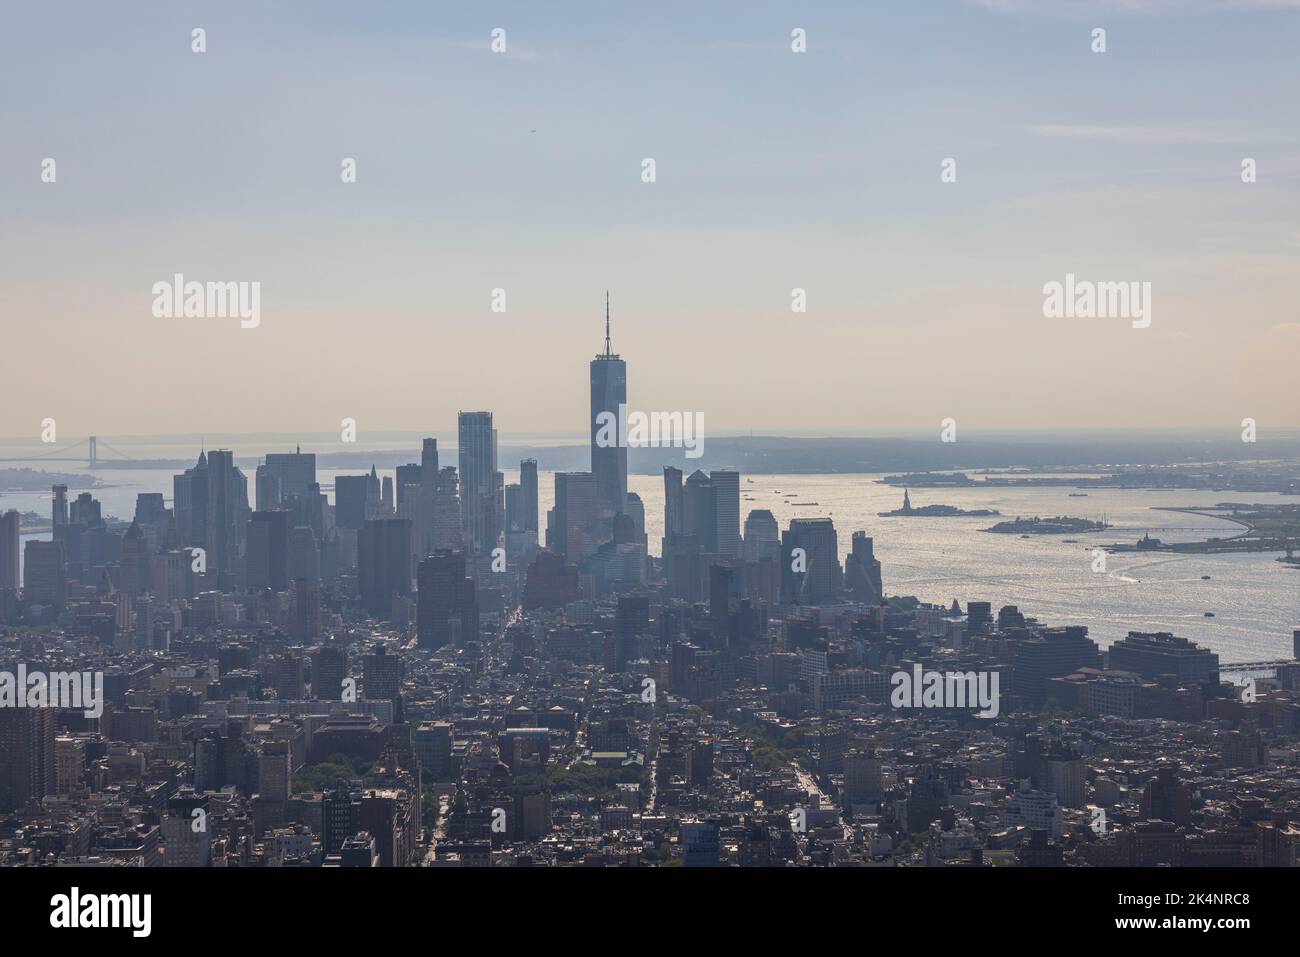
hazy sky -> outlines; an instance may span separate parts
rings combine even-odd
[[[961,428],[1200,427],[1236,432],[1247,415],[1262,429],[1300,426],[1300,153],[1300,0],[1024,0],[784,3],[50,3],[9,5],[0,34],[0,435],[35,435],[51,415],[62,435],[332,429],[347,415],[365,429],[450,430],[457,409],[492,409],[503,432],[581,431],[586,417],[588,359],[601,347],[603,290],[612,290],[614,346],[628,361],[632,407],[703,412],[709,433],[930,428],[953,416]],[[237,319],[154,318],[151,286],[180,272],[188,279],[261,282],[261,326],[242,330]],[[1084,279],[1152,283],[1152,322],[1044,318],[1042,286],[1070,272]],[[791,313],[791,288],[807,289],[808,312]],[[340,182],[342,158],[357,159],[357,183]],[[191,53],[192,28],[207,29],[207,53]],[[957,183],[939,181],[943,158],[957,159]],[[1242,158],[1257,160],[1258,183],[1241,182]],[[1106,28],[1107,53],[1090,51],[1092,28]],[[791,52],[792,29],[807,30],[807,53]],[[40,182],[45,157],[57,160],[57,183]],[[507,53],[488,48],[495,27],[506,30]],[[657,182],[641,182],[644,157],[656,159]],[[506,289],[507,312],[489,309],[495,287]]]

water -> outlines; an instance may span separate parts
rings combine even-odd
[[[873,537],[888,594],[914,595],[927,602],[986,600],[996,609],[1010,603],[1047,625],[1082,624],[1103,647],[1131,630],[1168,631],[1214,649],[1226,663],[1291,657],[1291,630],[1300,626],[1300,573],[1273,560],[1278,553],[1191,555],[1126,553],[1108,555],[1106,573],[1093,573],[1091,550],[1101,543],[1137,541],[1145,532],[1171,543],[1234,534],[1240,527],[1222,519],[1153,510],[1154,506],[1207,507],[1226,500],[1295,504],[1292,497],[1259,493],[1093,489],[1086,498],[1070,498],[1068,488],[913,489],[913,506],[939,503],[1000,510],[1001,518],[881,518],[876,513],[899,507],[903,490],[874,483],[880,475],[741,475],[741,522],[751,509],[770,509],[783,529],[792,517],[833,518],[842,555],[849,551],[852,531],[864,530]],[[112,470],[99,473],[106,486],[94,491],[106,514],[129,520],[139,491],[162,491],[170,501],[173,473],[168,470]],[[1025,538],[980,532],[999,520],[1021,516],[1058,514],[1105,519],[1115,526],[1102,532]],[[658,554],[663,527],[663,485],[661,476],[631,475],[628,484],[644,501],[650,550]],[[50,513],[50,492],[0,492],[0,508]],[[540,522],[553,502],[553,475],[539,474]],[[359,474],[357,469],[319,469],[318,480],[328,487],[338,474]],[[517,471],[506,471],[506,482],[518,481]],[[817,506],[794,506],[791,502],[817,502]]]

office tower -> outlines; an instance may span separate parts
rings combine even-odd
[[[411,517],[404,509],[408,509],[411,503],[408,499],[408,492],[417,499],[424,487],[424,470],[422,464],[410,463],[397,466],[395,473],[395,493],[394,508],[398,517]],[[408,486],[414,486],[414,492],[410,493]]]
[[[152,560],[152,574],[151,578],[154,596],[162,604],[189,597],[191,592],[188,586],[191,560],[188,555],[176,550],[154,553]]]
[[[253,512],[247,525],[246,560],[247,588],[251,592],[268,588],[279,593],[287,589],[288,579],[288,513],[282,510]]]
[[[94,528],[103,525],[101,503],[88,492],[82,492],[72,503],[70,510],[70,523],[89,528]]]
[[[0,514],[0,590],[17,590],[19,586],[19,571],[20,513],[16,510],[10,510]]]
[[[857,601],[878,602],[883,599],[883,588],[880,563],[874,556],[873,540],[860,530],[852,534],[852,549],[845,562],[844,579],[844,587],[849,596]]]
[[[1072,674],[1083,668],[1101,668],[1103,659],[1097,644],[1087,637],[1087,626],[1069,626],[1061,628],[1048,628],[1015,642],[1012,655],[1012,678],[1011,687],[1018,698],[1033,707],[1041,706],[1046,701],[1050,679]]]
[[[335,526],[340,529],[350,529],[359,530],[364,526],[367,515],[367,497],[370,480],[368,474],[358,476],[338,476],[335,480]]]
[[[307,498],[316,480],[316,455],[312,453],[301,453],[299,446],[295,453],[271,453],[265,456],[265,470],[278,480],[279,493],[282,501],[292,498]],[[262,508],[260,501],[258,507]]]
[[[342,699],[343,683],[347,675],[347,657],[346,646],[341,644],[327,643],[316,648],[311,652],[312,672],[312,695],[314,699],[337,701]]]
[[[277,698],[283,701],[292,701],[303,700],[306,696],[306,660],[297,651],[291,651],[287,654],[271,657],[270,679]]]
[[[741,549],[739,511],[740,507],[740,474],[733,470],[715,470],[710,473],[710,484],[713,494],[713,515],[715,526],[713,536],[716,542],[716,553],[725,557],[740,557]]]
[[[359,822],[362,832],[372,834],[380,867],[407,867],[416,851],[419,834],[419,795],[413,795],[404,790],[364,790],[360,801]]]
[[[515,482],[506,486],[505,492],[506,512],[505,527],[508,534],[523,532],[525,523],[524,510],[524,496],[522,486]]]
[[[152,553],[138,522],[134,521],[123,536],[120,553],[119,572],[119,588],[122,594],[134,599],[141,594],[152,590]]]
[[[173,479],[173,505],[177,526],[179,545],[204,548],[207,543],[207,508],[209,477],[209,467],[206,453],[201,452],[195,465]]]
[[[455,640],[457,648],[478,638],[479,615],[474,582],[466,573],[465,555],[462,551],[441,549],[420,563],[418,571],[417,622],[418,642],[421,647],[439,648]]]
[[[1177,637],[1169,633],[1152,633],[1130,632],[1125,638],[1113,643],[1107,652],[1110,669],[1134,672],[1146,678],[1153,679],[1163,675],[1174,675],[1182,686],[1216,686],[1219,682],[1219,660],[1217,654],[1202,648],[1187,639]]]
[[[162,824],[162,833],[164,849],[164,862],[166,867],[206,867],[210,865],[210,827],[198,828],[194,826],[196,820],[203,819],[210,824],[207,796],[186,788],[167,801],[166,812]]]
[[[522,599],[524,610],[529,611],[540,609],[559,609],[577,600],[580,594],[578,569],[573,564],[567,564],[562,556],[553,551],[539,551],[528,566]]]
[[[373,617],[383,620],[392,620],[394,594],[406,596],[411,592],[411,521],[404,519],[380,519],[366,522],[358,537],[358,585],[362,604]]]
[[[524,531],[533,531],[535,541],[539,530],[539,506],[537,461],[531,458],[522,460],[520,464],[520,483],[523,495],[524,525]]]
[[[53,485],[52,502],[52,523],[55,527],[69,524],[69,516],[67,496],[67,485]]]
[[[459,548],[463,544],[464,534],[457,470],[452,466],[442,467],[438,474],[433,500],[431,546],[424,551],[426,555],[441,549]]]
[[[311,640],[319,636],[320,630],[320,586],[318,580],[302,578],[293,581],[294,600],[292,630],[294,637],[303,640]]]
[[[243,534],[248,514],[247,480],[234,463],[233,452],[226,450],[216,450],[208,454],[207,549],[207,568],[221,576],[232,567],[233,560],[239,555],[243,542]]]
[[[143,492],[137,494],[134,520],[140,524],[153,544],[157,543],[156,535],[150,537],[149,532],[161,529],[167,522],[169,516],[165,504],[163,494],[159,492]]]
[[[683,474],[680,469],[669,466],[664,468],[665,502],[664,525],[664,541],[671,541],[685,532],[683,485]]]
[[[844,794],[846,803],[850,805],[879,800],[883,793],[882,761],[873,752],[852,751],[844,756]]]
[[[286,575],[289,582],[301,579],[316,582],[320,581],[320,556],[316,535],[312,528],[307,526],[299,526],[288,530],[286,538],[286,554],[287,568]]]
[[[381,485],[374,464],[367,478],[365,510],[365,520],[373,520],[386,517],[382,511],[382,504]]]
[[[522,484],[512,484],[506,487],[506,520],[505,524],[507,553],[513,562],[525,561],[538,544],[536,529],[528,530],[527,497]]]
[[[263,800],[274,802],[286,802],[290,795],[291,769],[291,758],[289,742],[284,740],[271,740],[263,743],[257,757],[257,792]]]
[[[395,502],[393,481],[392,477],[384,476],[382,480],[380,503],[380,509],[383,517],[389,517],[395,513]]]
[[[817,604],[836,600],[840,592],[841,572],[838,556],[837,536],[831,518],[817,519],[792,519],[782,542],[782,586],[781,599],[783,604]],[[796,554],[795,549],[802,549],[801,554]]]
[[[440,470],[439,465],[439,456],[436,438],[424,438],[422,444],[420,471],[422,491],[427,495],[433,495],[438,487]]]
[[[743,556],[746,561],[754,562],[766,559],[780,559],[780,543],[779,526],[772,512],[765,509],[755,509],[750,511],[745,521],[743,547]]]
[[[497,438],[491,412],[460,412],[458,418],[459,440],[459,474],[462,520],[466,550],[473,557],[489,553],[496,545],[501,529],[501,518],[497,511],[496,485],[497,481]]]
[[[647,544],[645,520],[645,509],[644,504],[638,493],[628,492],[626,498],[624,513],[630,520],[635,533],[634,542],[643,546]]]
[[[67,794],[80,788],[86,765],[86,739],[78,737],[60,736],[55,739],[56,780],[55,785],[57,795]]]
[[[31,604],[52,605],[61,610],[65,600],[66,576],[64,543],[60,541],[47,542],[30,540],[24,544],[24,599]]]
[[[739,600],[738,582],[734,569],[723,564],[711,562],[709,566],[709,614],[716,624],[724,624],[728,622],[735,603]]]
[[[570,564],[579,564],[599,546],[597,531],[600,521],[600,505],[599,494],[594,475],[589,472],[555,472],[555,499],[553,528],[549,529],[550,546]]]
[[[348,791],[342,788],[324,793],[322,800],[322,850],[324,854],[332,854],[338,852],[357,831],[359,823],[359,800],[354,800]]]
[[[615,642],[617,670],[622,670],[627,663],[637,658],[637,641],[640,636],[648,631],[650,619],[649,597],[645,595],[624,595],[619,597],[616,608],[615,627]]]
[[[683,531],[684,535],[694,536],[700,548],[707,553],[717,553],[717,535],[716,502],[710,477],[701,470],[697,470],[686,479],[684,490]]]
[[[374,651],[363,656],[363,691],[365,699],[394,701],[400,696],[403,674],[402,658],[389,653],[386,645],[378,644]]]
[[[56,793],[56,772],[55,745],[57,710],[52,708],[7,708],[0,708],[0,812],[16,811]]]
[[[603,353],[597,355],[590,363],[590,434],[591,472],[595,478],[602,522],[624,511],[627,492],[627,455],[626,436],[622,435],[620,411],[627,402],[626,363],[612,351],[609,324],[609,300],[606,292],[605,344]],[[613,428],[601,422],[602,416],[607,423],[612,415]]]
[[[423,780],[430,782],[445,782],[453,780],[452,756],[453,752],[453,726],[446,722],[421,722],[413,732],[413,746],[420,763]]]
[[[282,498],[281,481],[280,477],[263,464],[258,466],[255,471],[255,497],[256,509],[260,511],[267,511],[277,508],[281,505]]]

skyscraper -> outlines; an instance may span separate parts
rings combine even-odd
[[[19,545],[20,513],[14,509],[0,514],[0,590],[8,589],[15,590],[19,587]]]
[[[556,472],[555,477],[555,505],[552,513],[554,520],[549,531],[550,546],[571,564],[579,564],[600,544],[596,539],[600,521],[601,503],[594,475],[589,472]]]
[[[438,482],[439,468],[439,457],[437,443],[437,439],[431,437],[423,439],[420,467],[421,485],[424,493],[431,496],[436,490]]]
[[[6,812],[21,809],[55,793],[56,785],[55,738],[57,711],[52,708],[2,708],[0,712],[0,811]]]
[[[411,590],[411,522],[405,519],[368,520],[358,536],[358,585],[362,603],[373,616],[382,620],[391,620],[394,594],[409,595]]]
[[[716,501],[711,480],[708,474],[700,470],[696,470],[687,478],[684,488],[683,534],[694,536],[699,546],[704,552],[712,554],[718,552],[716,512]]]
[[[539,532],[539,510],[537,461],[531,458],[522,460],[520,464],[520,484],[523,496],[524,524],[524,531]]]
[[[247,480],[234,463],[233,451],[215,449],[208,457],[209,480],[207,510],[208,542],[208,568],[220,574],[226,573],[241,549],[248,510]]]
[[[69,516],[67,497],[67,485],[60,484],[53,486],[52,501],[52,525],[57,526],[68,524]]]
[[[664,540],[670,541],[683,534],[684,528],[683,474],[681,469],[667,465],[664,470],[665,501],[664,524]]]
[[[282,500],[292,497],[306,498],[311,487],[316,481],[316,455],[312,453],[301,453],[300,448],[293,453],[270,453],[265,456],[265,465],[268,473],[277,477]]]
[[[66,581],[65,550],[63,541],[48,542],[30,540],[24,544],[24,599],[31,603],[47,604],[62,608],[65,598]]]
[[[733,470],[714,470],[709,474],[713,495],[714,534],[717,554],[728,557],[740,557],[741,547],[739,512],[740,508],[740,474]]]
[[[497,507],[497,437],[491,412],[459,412],[458,422],[460,499],[465,542],[471,557],[489,553],[496,546],[502,520]]]
[[[288,585],[288,513],[282,510],[253,512],[247,525],[246,558],[246,574],[248,591],[258,591],[268,588],[276,592],[285,591]]]
[[[745,522],[743,552],[746,561],[756,562],[766,558],[780,559],[780,547],[779,526],[771,511],[766,509],[754,509],[749,512]]]
[[[783,604],[791,603],[808,605],[835,600],[841,591],[842,572],[838,556],[837,536],[831,518],[815,519],[792,519],[783,538],[781,576],[781,598]],[[802,549],[801,555],[795,556],[794,549]]]
[[[463,646],[466,641],[477,640],[479,617],[474,581],[466,575],[465,554],[458,550],[443,549],[421,562],[418,568],[417,622],[418,642],[421,647],[438,649],[457,638],[457,646]]]
[[[337,476],[335,480],[335,526],[340,529],[360,529],[364,525],[367,515],[367,495],[370,482],[368,474],[357,476]]]
[[[119,570],[119,591],[132,599],[152,589],[152,553],[138,522],[134,521],[123,536],[120,553]]]
[[[602,518],[624,512],[627,490],[627,450],[625,438],[615,426],[612,441],[597,442],[599,432],[607,439],[610,433],[608,426],[602,430],[599,420],[603,412],[612,415],[615,423],[619,422],[619,411],[627,402],[626,363],[612,351],[609,323],[609,300],[606,292],[606,329],[604,351],[590,362],[590,437],[591,471],[595,478]]]

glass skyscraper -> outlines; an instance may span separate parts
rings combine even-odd
[[[624,511],[627,491],[627,456],[626,437],[616,432],[617,440],[598,447],[599,418],[602,412],[608,412],[618,421],[620,406],[627,403],[626,363],[612,351],[609,324],[609,300],[606,292],[606,331],[604,351],[593,359],[590,365],[590,425],[591,471],[594,476],[602,517],[608,520]]]

